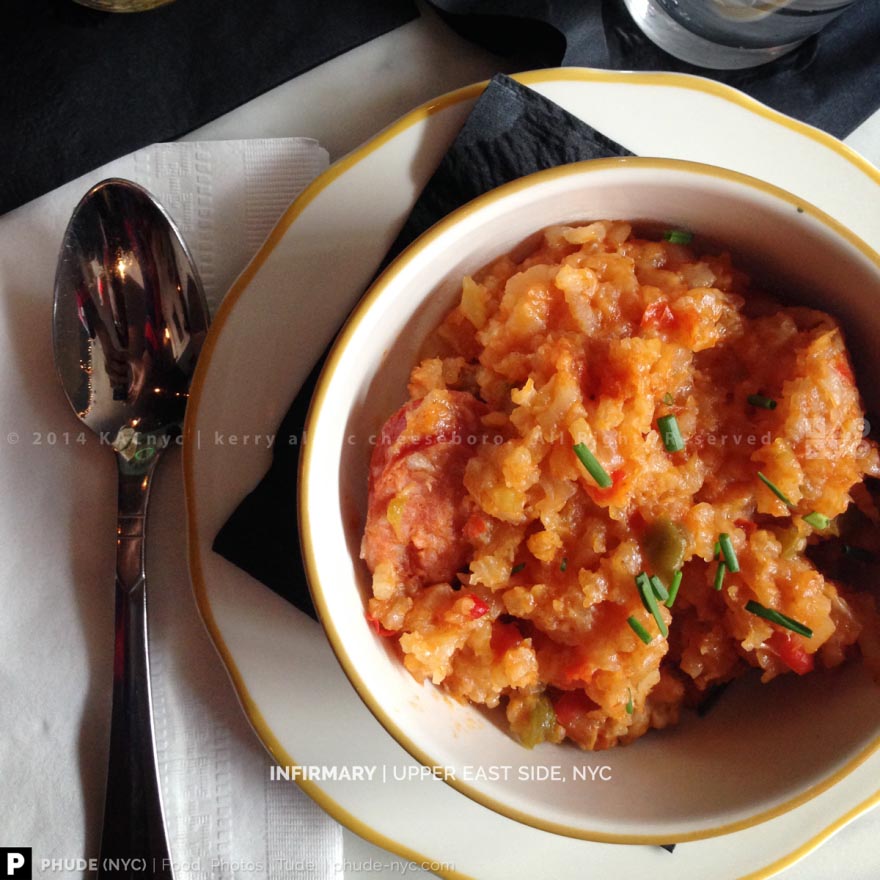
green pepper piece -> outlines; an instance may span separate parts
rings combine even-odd
[[[650,570],[661,578],[665,584],[670,584],[674,573],[682,566],[687,545],[687,538],[684,529],[679,525],[664,517],[657,520],[650,525],[646,531],[643,541],[643,548],[650,566]]]
[[[805,547],[805,539],[801,537],[796,526],[793,525],[784,529],[775,529],[777,537],[780,542],[782,551],[782,558],[788,560],[794,559]]]
[[[545,741],[546,737],[553,729],[557,721],[555,711],[549,698],[542,694],[536,700],[524,729],[518,733],[521,744],[529,749],[540,743]]]

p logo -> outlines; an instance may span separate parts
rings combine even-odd
[[[0,848],[0,877],[9,878],[15,878],[15,880],[32,880],[32,847],[18,847],[16,848]]]

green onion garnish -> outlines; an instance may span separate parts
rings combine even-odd
[[[577,443],[573,448],[575,453],[585,468],[593,478],[600,488],[608,488],[612,486],[612,479],[584,443]]]
[[[721,554],[721,546],[720,541],[716,541],[713,548],[713,559],[718,559]]]
[[[730,536],[726,533],[722,533],[719,538],[719,544],[727,569],[731,572],[738,572],[740,568],[736,554]]]
[[[567,569],[568,563],[567,557],[563,557],[563,558],[560,565],[560,571],[564,573]]]
[[[754,600],[749,600],[746,605],[746,610],[753,614],[792,631],[807,638],[811,638],[813,634],[812,630],[803,624],[783,614],[772,609],[767,608]]]
[[[794,508],[794,505],[780,489],[761,472],[759,470],[758,476],[767,487],[781,500],[790,508]]]
[[[682,451],[685,445],[675,415],[670,414],[665,416],[658,418],[657,423],[664,445],[667,451],[672,453]]]
[[[681,584],[683,576],[682,570],[677,570],[673,576],[669,591],[669,596],[665,603],[668,608],[672,608]]]
[[[818,512],[815,511],[803,517],[804,521],[820,531],[827,529],[831,522],[830,518]]]
[[[723,560],[719,562],[716,572],[714,582],[714,589],[719,592],[723,586],[724,577],[727,569],[726,563]]]
[[[633,615],[627,618],[627,622],[631,628],[642,641],[646,644],[650,644],[652,637],[642,625]]]
[[[664,394],[662,399],[663,403],[670,406],[674,404],[674,396],[668,392]]]
[[[762,395],[752,394],[747,397],[747,402],[753,406],[769,410],[774,410],[777,406],[777,402],[771,398]]]
[[[657,599],[664,602],[669,598],[669,593],[658,576],[655,575],[650,577],[650,583],[653,591]]]
[[[626,704],[626,710],[627,714],[632,715],[634,710],[632,695],[631,689],[628,689],[628,700]]]
[[[651,613],[655,620],[662,636],[668,637],[668,628],[660,612],[656,597],[649,578],[645,571],[636,576],[635,581],[644,607]]]
[[[693,239],[693,234],[689,232],[681,230],[668,230],[663,233],[663,239],[668,242],[674,244],[680,244],[685,245],[690,243]]]
[[[525,569],[525,563],[520,563],[513,567],[511,571],[511,575],[515,575],[519,573]]]

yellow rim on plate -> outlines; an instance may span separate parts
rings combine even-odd
[[[294,222],[319,194],[345,173],[406,130],[447,108],[476,98],[488,85],[484,82],[453,91],[415,109],[332,166],[308,186],[283,215],[262,247],[238,278],[222,302],[205,343],[193,380],[184,430],[183,468],[187,511],[188,558],[195,599],[205,625],[229,675],[246,717],[273,758],[281,764],[296,764],[273,733],[251,695],[220,630],[209,601],[198,538],[194,464],[193,459],[195,427],[204,386],[216,344],[239,299]],[[530,71],[513,77],[527,86],[560,81],[585,82],[608,82],[683,89],[710,94],[820,143],[880,184],[880,171],[847,146],[826,133],[784,115],[730,87],[698,77],[680,74],[638,74],[576,68]],[[430,862],[432,860],[376,831],[336,802],[315,783],[299,778],[296,783],[335,819],[374,844],[413,861]],[[880,803],[880,790],[850,810],[792,852],[740,880],[762,880],[795,863],[850,821]],[[441,877],[468,878],[460,872],[445,870]],[[853,760],[858,764],[868,757],[866,753]],[[861,250],[871,250],[856,238]],[[842,227],[831,221],[835,229]],[[846,775],[852,766],[839,775]]]

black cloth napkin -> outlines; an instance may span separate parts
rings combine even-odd
[[[389,261],[425,230],[453,210],[497,186],[536,171],[576,161],[611,156],[631,155],[628,151],[544,97],[501,74],[491,81],[411,211],[385,261]],[[215,538],[213,549],[315,618],[301,562],[296,513],[296,486],[299,444],[275,443],[271,468],[256,488],[242,502]],[[277,433],[281,437],[302,437],[306,412],[321,367],[318,363],[294,401]]]
[[[715,71],[682,62],[656,47],[636,26],[621,0],[430,0],[452,27],[465,36],[500,54],[525,52],[530,67],[565,65],[624,70],[684,72],[709,77],[733,86],[787,114],[810,123],[838,137],[845,137],[880,106],[880,1],[861,0],[793,52],[773,62],[745,70]]]
[[[88,9],[68,0],[3,0],[0,34],[0,214],[90,170],[149,143],[174,139],[298,74],[416,17],[413,0],[220,0],[180,0],[147,13],[117,14]]]

